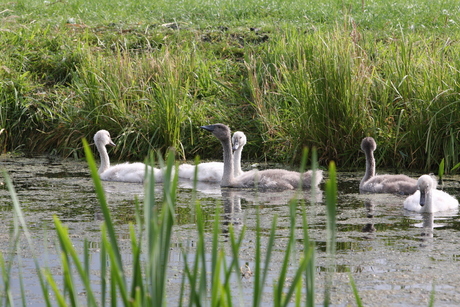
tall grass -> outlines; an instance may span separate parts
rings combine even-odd
[[[173,146],[181,159],[199,154],[203,158],[217,158],[218,154],[209,142],[201,141],[203,135],[197,127],[207,122],[223,122],[246,132],[250,141],[244,153],[250,160],[300,161],[303,146],[318,147],[320,164],[326,166],[333,159],[339,167],[361,167],[363,159],[358,146],[363,136],[372,135],[377,141],[381,165],[431,170],[444,158],[448,170],[458,163],[459,136],[458,103],[460,63],[457,56],[459,32],[456,1],[434,1],[427,3],[372,1],[328,1],[307,3],[303,1],[209,1],[189,0],[173,4],[167,1],[110,2],[102,0],[95,4],[78,1],[67,7],[58,2],[47,4],[42,1],[25,0],[5,5],[3,29],[0,43],[5,46],[0,65],[0,124],[4,131],[0,136],[0,149],[82,156],[81,137],[91,138],[93,133],[100,128],[108,129],[123,144],[114,151],[114,156],[125,159],[143,159],[152,148],[164,154]],[[32,13],[40,10],[40,18]],[[67,24],[69,16],[76,20]]]
[[[41,282],[45,302],[48,307],[53,301],[59,306],[117,306],[166,306],[166,297],[177,297],[177,305],[191,305],[233,306],[242,299],[238,291],[238,285],[241,281],[243,269],[252,269],[240,260],[241,247],[245,239],[246,227],[236,232],[231,225],[224,243],[221,239],[221,219],[220,206],[217,206],[210,241],[204,229],[204,222],[200,204],[196,203],[195,213],[197,232],[196,246],[193,250],[183,250],[184,266],[182,272],[182,284],[180,293],[171,293],[167,286],[169,253],[174,229],[177,180],[174,170],[174,155],[170,154],[166,163],[165,181],[162,188],[162,201],[156,201],[153,173],[147,174],[143,207],[136,206],[136,225],[130,225],[130,235],[132,263],[129,272],[121,256],[116,226],[112,222],[111,215],[88,143],[84,140],[84,148],[104,219],[101,229],[100,258],[100,282],[96,289],[93,285],[89,244],[85,240],[82,254],[78,253],[64,224],[55,216],[54,221],[61,257],[61,277],[45,267],[40,267],[37,255],[33,256],[35,261],[37,274]],[[288,204],[290,211],[289,226],[290,230],[282,262],[279,266],[278,278],[274,278],[273,293],[273,306],[303,305],[315,307],[315,243],[309,239],[305,207],[299,200],[293,199]],[[252,306],[261,306],[270,269],[273,265],[272,255],[278,243],[277,217],[275,215],[267,239],[263,236],[259,219],[257,217],[254,271],[246,276],[253,279]],[[31,238],[11,182],[5,174],[7,184],[13,198],[15,218],[11,249],[6,262],[3,254],[0,259],[3,281],[2,298],[6,305],[13,305],[12,290],[9,286],[11,268],[21,228],[26,235],[31,250],[34,243]],[[331,165],[330,178],[326,187],[328,224],[328,252],[332,258],[335,244],[335,217],[336,195],[335,170]],[[299,242],[296,232],[299,208],[303,213],[301,219],[301,253],[296,252]],[[83,286],[85,295],[82,301],[81,288]],[[23,296],[25,305],[28,300]]]

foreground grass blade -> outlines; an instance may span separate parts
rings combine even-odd
[[[116,265],[119,270],[117,271],[118,277],[117,279],[120,283],[120,293],[126,305],[128,302],[127,286],[120,252],[117,241],[116,232],[111,218],[110,211],[107,204],[103,189],[102,184],[97,171],[97,167],[93,155],[86,139],[82,140],[87,162],[90,170],[91,174],[95,187],[96,192],[102,212],[104,216],[104,221],[107,228],[107,235],[109,236],[111,247]]]
[[[86,158],[95,187],[96,192],[102,212],[104,216],[104,220],[107,230],[107,234],[110,240],[110,249],[113,263],[118,269],[116,272],[117,276],[116,280],[119,282],[119,287],[120,293],[125,304],[128,304],[129,299],[128,298],[127,287],[121,256],[118,245],[117,241],[116,232],[111,218],[110,211],[107,204],[103,189],[102,184],[97,171],[97,167],[93,155],[86,139],[82,140]]]
[[[41,272],[40,265],[36,256],[34,252],[33,243],[24,218],[19,202],[16,192],[10,178],[4,170],[3,175],[11,197],[13,204],[15,215],[15,219],[17,218],[18,223],[22,228],[30,249],[31,250],[31,254],[34,260],[35,269],[37,273],[44,298],[44,302],[47,306],[51,306],[51,301],[45,281]]]
[[[354,297],[355,295],[356,304],[358,307],[362,307],[363,305],[359,294],[353,277],[351,273],[349,271],[348,276],[349,274],[350,284],[351,286],[353,291]]]
[[[329,165],[329,178],[326,183],[326,199],[327,221],[327,242],[326,251],[328,260],[326,277],[325,296],[324,306],[329,306],[330,302],[330,292],[332,285],[332,275],[335,269],[334,262],[336,247],[336,214],[337,192],[337,184],[335,163],[332,161]]]

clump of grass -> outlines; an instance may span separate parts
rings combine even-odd
[[[134,3],[100,1],[97,5],[78,2],[66,7],[60,1],[47,4],[36,0],[5,3],[2,17],[12,20],[0,38],[4,53],[0,65],[0,125],[5,131],[0,140],[0,149],[83,156],[80,140],[103,128],[120,137],[122,145],[114,153],[118,158],[143,160],[153,148],[164,154],[173,146],[179,158],[197,154],[208,159],[220,157],[208,142],[197,142],[198,126],[210,122],[223,122],[239,129],[247,128],[250,141],[244,153],[252,160],[300,162],[302,148],[316,146],[321,154],[318,161],[325,166],[332,160],[345,167],[357,166],[361,162],[356,153],[362,136],[373,135],[383,152],[381,165],[433,170],[443,157],[448,170],[458,163],[458,94],[458,29],[453,18],[457,3],[453,0],[417,5],[403,1],[389,5],[386,1],[357,4],[333,1],[309,3],[298,0],[273,2],[270,6],[254,1],[207,1],[188,0],[175,5],[167,1]]]

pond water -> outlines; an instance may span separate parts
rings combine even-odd
[[[458,269],[460,259],[459,220],[456,212],[424,216],[404,211],[402,206],[405,196],[382,194],[360,194],[358,187],[363,172],[338,172],[337,242],[336,270],[333,275],[332,304],[336,306],[356,305],[349,279],[349,271],[354,279],[364,306],[428,306],[433,285],[435,288],[435,306],[460,306],[460,275]],[[1,156],[0,168],[5,169],[13,180],[33,241],[32,250],[23,236],[20,240],[12,276],[15,301],[20,304],[21,298],[18,275],[22,275],[27,303],[32,306],[44,306],[32,256],[37,256],[41,265],[46,265],[56,277],[62,275],[57,241],[54,234],[53,215],[57,216],[67,227],[76,248],[81,251],[84,239],[89,240],[95,288],[99,282],[98,274],[100,231],[102,217],[86,162],[44,157],[27,158],[16,156]],[[264,296],[264,303],[270,307],[273,281],[278,277],[277,264],[281,264],[289,228],[289,209],[287,202],[295,195],[293,191],[257,193],[253,191],[222,189],[216,184],[199,184],[195,196],[190,182],[180,182],[176,221],[170,255],[168,287],[171,294],[167,296],[171,306],[176,305],[179,291],[184,260],[182,250],[185,246],[192,254],[196,239],[196,228],[194,216],[194,196],[200,203],[204,214],[206,231],[211,231],[216,205],[222,204],[222,243],[226,241],[225,232],[231,222],[238,231],[244,224],[247,228],[240,254],[240,264],[247,262],[253,268],[257,209],[260,213],[262,232],[267,237],[274,215],[278,216],[277,240]],[[119,234],[119,241],[125,264],[129,269],[131,258],[128,224],[135,223],[135,198],[143,199],[143,186],[139,184],[104,182],[107,199]],[[320,190],[313,195],[309,192],[304,193],[310,238],[316,242],[316,301],[320,306],[323,301],[326,265],[326,213],[323,194]],[[0,193],[0,250],[7,258],[13,213],[10,193],[3,184]],[[460,176],[446,176],[442,188],[459,199]],[[243,279],[238,290],[243,300],[251,297],[252,279]],[[296,231],[302,232],[300,217]],[[159,199],[162,186],[157,186]]]

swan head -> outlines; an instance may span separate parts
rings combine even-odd
[[[238,148],[244,147],[247,141],[246,137],[244,133],[240,131],[238,131],[234,133],[232,138],[233,150],[234,151],[238,150]]]
[[[229,127],[223,124],[217,123],[219,124],[215,124],[204,126],[199,127],[213,133],[213,135],[221,141],[227,140],[230,139],[231,135],[231,132]]]
[[[430,190],[434,188],[434,183],[432,177],[428,175],[423,175],[418,179],[417,184],[418,188],[420,192],[420,205],[423,207],[426,203],[426,197]]]
[[[361,145],[361,149],[365,152],[372,152],[376,150],[377,146],[376,142],[375,141],[372,137],[366,137],[362,140]]]
[[[107,146],[105,145],[116,146],[115,143],[111,140],[110,133],[106,130],[99,130],[94,136],[94,140],[95,144],[100,145]]]

